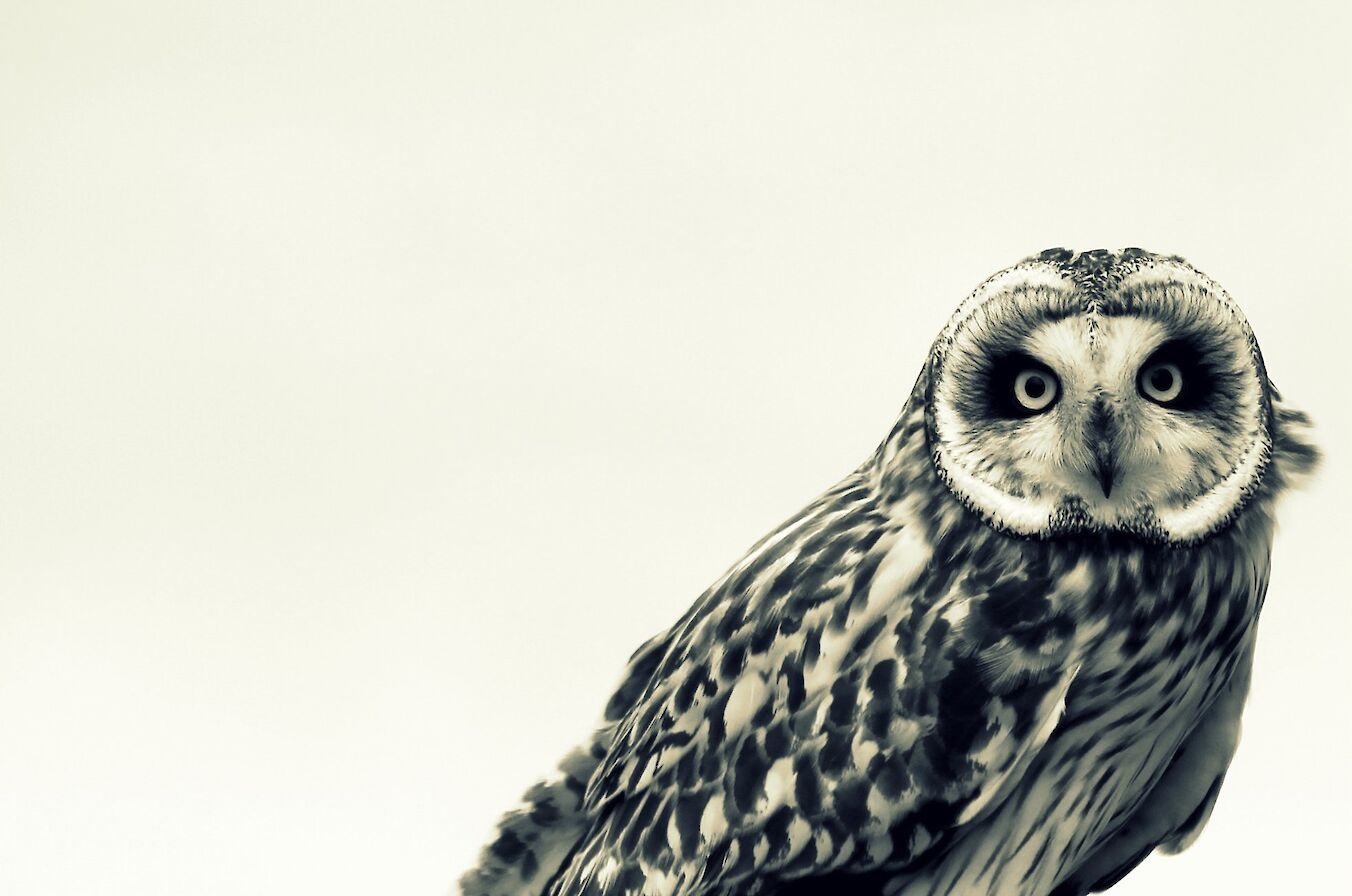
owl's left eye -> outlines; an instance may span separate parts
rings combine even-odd
[[[1160,347],[1143,364],[1137,375],[1137,387],[1140,394],[1151,402],[1169,410],[1186,411],[1201,407],[1215,386],[1215,377],[1203,354],[1192,344],[1182,341],[1173,341]]]
[[[1183,375],[1178,365],[1168,362],[1160,362],[1145,367],[1141,372],[1139,382],[1142,393],[1156,403],[1167,404],[1177,399],[1183,390]]]

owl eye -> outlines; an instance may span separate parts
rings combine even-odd
[[[1027,418],[1045,412],[1056,403],[1060,392],[1060,381],[1046,364],[1023,352],[1012,352],[993,356],[988,363],[983,381],[987,411],[993,417],[1009,419]]]
[[[1166,405],[1177,400],[1184,390],[1184,374],[1177,364],[1169,362],[1155,362],[1142,368],[1139,378],[1139,388],[1144,396],[1154,402]]]
[[[1013,384],[1013,396],[1016,403],[1027,412],[1036,413],[1046,410],[1055,400],[1058,394],[1059,386],[1055,377],[1050,371],[1035,367],[1021,370],[1015,376]]]
[[[1212,353],[1192,339],[1178,339],[1166,343],[1156,350],[1141,366],[1137,378],[1138,392],[1147,400],[1174,411],[1196,411],[1208,406],[1220,385],[1225,381],[1217,371]]]

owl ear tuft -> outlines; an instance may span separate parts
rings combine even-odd
[[[1279,396],[1274,388],[1273,425],[1273,462],[1283,486],[1299,487],[1304,485],[1316,471],[1321,461],[1321,453],[1314,443],[1312,422],[1306,413],[1281,405]]]

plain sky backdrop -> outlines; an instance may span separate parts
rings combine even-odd
[[[0,13],[0,892],[7,894],[445,894],[521,791],[589,730],[631,649],[673,620],[744,548],[863,459],[888,429],[948,312],[986,275],[1046,246],[1138,246],[1183,254],[1228,287],[1250,316],[1277,385],[1317,418],[1328,457],[1321,479],[1285,504],[1244,743],[1208,832],[1188,855],[1148,861],[1115,894],[1324,893],[1345,885],[1349,818],[1349,468],[1352,439],[1352,6],[1347,3],[893,3],[11,2]]]

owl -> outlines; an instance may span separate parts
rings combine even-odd
[[[877,450],[849,475],[756,544],[674,624],[635,651],[594,735],[561,763],[559,775],[530,789],[460,885],[466,896],[811,896],[817,894],[1071,896],[1107,889],[1156,848],[1174,852],[1191,844],[1210,814],[1235,747],[1269,570],[1275,499],[1318,461],[1304,415],[1284,405],[1270,382],[1250,325],[1225,290],[1181,259],[1137,250],[1075,252],[1053,248],[993,275],[963,301],[937,339],[901,414]]]

